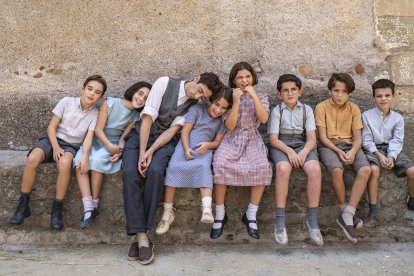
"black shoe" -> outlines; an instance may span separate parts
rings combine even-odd
[[[30,194],[24,194],[22,193],[19,199],[19,202],[14,214],[13,215],[9,221],[10,224],[15,225],[19,225],[23,222],[25,218],[29,217],[31,214],[29,204]]]
[[[219,238],[222,234],[224,226],[228,221],[228,218],[226,212],[223,220],[216,220],[213,222],[217,223],[221,223],[221,227],[217,229],[212,228],[210,233],[210,237],[211,239],[215,239]]]
[[[256,220],[248,220],[246,214],[247,213],[245,213],[242,218],[242,222],[246,225],[248,235],[256,239],[259,239],[259,231],[256,229],[251,228],[249,225],[249,223],[255,223],[257,226],[257,224]]]
[[[56,230],[62,230],[63,228],[63,218],[62,214],[63,208],[63,202],[54,200],[52,208],[50,227]]]
[[[91,213],[91,216],[87,219],[85,221],[83,216],[80,222],[80,228],[83,229],[92,224],[95,219],[99,216],[99,212],[97,208],[93,208],[95,209],[87,211],[83,214],[90,213]]]

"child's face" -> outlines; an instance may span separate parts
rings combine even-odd
[[[391,88],[376,88],[375,91],[374,102],[379,110],[383,112],[388,112],[389,109],[395,98],[392,92]]]
[[[221,116],[227,111],[229,104],[224,98],[220,98],[218,101],[211,103],[208,107],[208,112],[211,117],[216,118]]]
[[[252,73],[248,70],[245,69],[238,71],[233,81],[233,82],[237,88],[243,89],[247,86],[252,86],[253,82],[253,78]]]
[[[330,95],[334,103],[339,106],[343,106],[348,100],[351,94],[350,92],[349,94],[346,86],[345,83],[337,81],[334,86],[329,92]]]
[[[297,104],[298,99],[302,94],[302,90],[298,87],[294,81],[290,81],[282,83],[281,91],[278,91],[278,95],[288,107],[293,107]]]
[[[81,103],[85,105],[84,108],[86,107],[87,108],[95,104],[101,97],[103,93],[103,85],[100,83],[94,80],[88,82],[86,86],[82,88]]]
[[[148,95],[150,91],[147,87],[141,87],[140,89],[133,94],[132,100],[132,104],[135,109],[141,108],[144,106],[147,99]]]

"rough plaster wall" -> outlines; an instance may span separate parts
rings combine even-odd
[[[370,107],[370,85],[375,77],[387,70],[386,51],[375,47],[374,2],[365,0],[337,1],[328,0],[308,1],[189,1],[95,1],[40,1],[1,1],[0,20],[1,39],[0,66],[0,148],[17,149],[29,148],[35,141],[39,132],[44,131],[50,118],[50,111],[59,99],[66,95],[78,95],[81,84],[88,75],[98,73],[103,75],[109,84],[107,95],[120,95],[127,86],[138,80],[154,81],[158,76],[166,75],[190,79],[196,72],[209,71],[217,72],[226,83],[229,70],[234,63],[243,60],[251,62],[260,72],[258,90],[273,93],[278,76],[283,73],[296,73],[303,79],[306,94],[303,100],[313,106],[326,96],[326,83],[332,73],[340,71],[350,73],[357,83],[357,90],[354,94],[355,100],[364,109]],[[359,67],[357,75],[355,68],[359,63]]]

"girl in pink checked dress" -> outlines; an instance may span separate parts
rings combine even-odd
[[[269,104],[267,94],[258,94],[252,86],[258,83],[257,74],[251,65],[246,62],[239,62],[233,66],[230,73],[228,86],[234,88],[233,95],[233,106],[225,120],[227,131],[220,145],[215,152],[213,160],[215,202],[216,206],[216,211],[215,222],[211,230],[210,237],[214,239],[220,238],[224,226],[228,220],[224,205],[226,190],[228,185],[235,186],[251,186],[250,198],[250,202],[246,211],[241,220],[246,226],[248,234],[252,237],[258,239],[259,235],[256,219],[256,215],[265,187],[271,183],[272,170],[267,158],[267,149],[258,130],[259,125],[267,122],[269,115]]]

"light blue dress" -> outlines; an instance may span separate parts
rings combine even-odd
[[[122,99],[109,97],[106,99],[108,107],[108,118],[104,130],[103,130],[106,136],[113,144],[117,144],[121,135],[125,129],[131,122],[139,120],[139,113],[135,110],[130,110],[122,104]],[[90,155],[89,156],[89,162],[90,170],[106,174],[117,173],[121,168],[122,161],[121,159],[113,163],[108,160],[112,155],[104,145],[95,137],[94,137]],[[83,153],[82,146],[73,160],[73,165],[76,166],[80,159]]]

